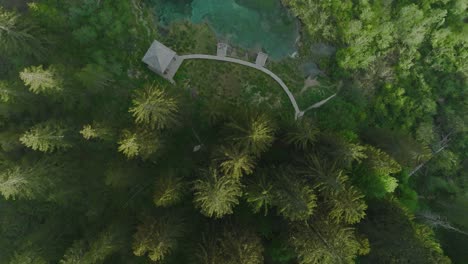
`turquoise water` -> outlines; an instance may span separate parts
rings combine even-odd
[[[225,40],[234,45],[247,49],[257,51],[263,50],[276,60],[287,56],[296,51],[295,43],[298,36],[298,24],[296,19],[281,5],[279,0],[154,0],[158,15],[161,23],[167,25],[175,21],[185,19],[189,20],[193,23],[200,23],[207,21],[217,34],[220,39]]]

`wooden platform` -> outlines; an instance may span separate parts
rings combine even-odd
[[[268,58],[268,55],[262,52],[259,52],[257,56],[255,64],[259,65],[260,67],[264,67],[266,62]]]

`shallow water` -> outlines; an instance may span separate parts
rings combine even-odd
[[[161,23],[166,25],[178,20],[187,19],[194,23],[200,23],[207,21],[217,34],[220,39],[225,40],[234,45],[242,47],[251,50],[258,51],[262,50],[269,54],[273,59],[279,59],[287,56],[296,51],[296,47],[295,43],[298,36],[298,24],[296,19],[280,4],[279,0],[154,0],[155,6]]]

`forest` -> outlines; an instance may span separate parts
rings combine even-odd
[[[272,61],[266,64],[286,81],[302,107],[336,92],[336,98],[296,120],[292,108],[280,87],[267,76],[248,68],[218,62],[194,61],[184,63],[174,85],[148,69],[140,60],[155,38],[180,53],[216,52],[217,35],[207,23],[195,24],[183,20],[168,26],[159,25],[154,0],[52,0],[18,1],[0,0],[0,264],[96,264],[100,263],[223,264],[266,264],[412,263],[421,264],[468,263],[468,31],[467,2],[463,0],[328,0],[281,0],[282,5],[301,23],[297,56]],[[320,70],[315,86],[303,88],[302,64],[313,60]],[[315,51],[326,46],[334,49],[326,55]],[[248,50],[238,47],[238,51],[248,55]]]

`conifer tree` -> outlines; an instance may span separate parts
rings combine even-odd
[[[391,175],[401,171],[401,166],[386,153],[378,149],[371,146],[366,146],[366,155],[369,157],[363,161],[364,162],[355,168],[355,173],[357,176],[355,181],[360,188],[370,197],[381,198],[385,196],[386,194],[394,192],[398,185],[398,180]]]
[[[0,101],[4,103],[11,103],[15,102],[18,97],[26,96],[25,95],[25,93],[17,88],[14,84],[4,81],[0,81]]]
[[[99,234],[97,238],[90,243],[89,249],[84,256],[85,263],[102,263],[110,256],[116,252],[121,249],[125,242],[123,234],[123,230],[118,226],[120,225],[113,224],[101,232]]]
[[[184,178],[178,175],[176,171],[171,169],[164,174],[157,177],[155,184],[155,189],[153,197],[153,200],[156,206],[163,207],[168,207],[173,205],[181,201],[185,193],[186,187],[184,182]]]
[[[209,217],[221,218],[224,215],[233,213],[233,207],[239,203],[239,197],[241,194],[241,186],[239,182],[231,177],[219,175],[218,170],[210,168],[209,170],[204,172],[203,178],[196,180],[194,184],[194,200],[196,207],[200,208],[203,214]]]
[[[291,130],[286,135],[286,139],[287,143],[295,145],[298,148],[305,150],[313,145],[317,139],[319,132],[318,128],[314,125],[310,119],[306,118],[301,118],[303,119],[298,120],[292,124]]]
[[[73,244],[65,253],[59,264],[76,264],[87,263],[85,264],[103,263],[109,257],[116,252],[121,249],[124,244],[124,233],[127,231],[115,222],[102,231],[91,241],[77,240]]]
[[[262,114],[250,114],[247,118],[247,120],[240,120],[231,122],[226,126],[232,130],[232,139],[236,145],[248,151],[254,155],[257,156],[266,151],[272,144],[274,140],[274,129],[271,121],[266,115]]]
[[[2,7],[0,5],[0,51],[5,54],[32,53],[37,53],[41,48],[40,41],[32,35],[32,31],[37,29],[25,23],[25,19],[20,17],[19,15],[14,12],[7,11]]]
[[[364,200],[364,195],[352,186],[348,186],[338,191],[333,191],[329,198],[328,196],[328,201],[331,206],[330,214],[329,214],[332,219],[338,222],[343,222],[349,224],[354,224],[359,222],[365,215],[365,210],[368,208]]]
[[[42,188],[43,186],[40,181],[36,176],[39,172],[32,169],[27,169],[19,167],[15,167],[6,169],[0,173],[0,193],[7,199],[23,198],[28,199],[34,198],[37,195],[42,192]]]
[[[291,221],[304,220],[308,219],[314,212],[314,210],[317,205],[317,198],[312,187],[310,186],[304,181],[295,176],[292,168],[281,168],[278,172],[274,193],[275,195],[274,202],[277,207],[280,214]]]
[[[357,238],[353,229],[325,220],[316,220],[305,222],[296,222],[291,224],[290,243],[298,255],[298,262],[301,264],[328,264],[344,263],[354,264],[357,256],[367,252],[366,243],[361,243]]]
[[[201,233],[201,241],[198,245],[198,247],[195,251],[194,256],[194,262],[198,264],[216,264],[225,262],[225,258],[222,254],[221,247],[219,242],[219,238],[213,236],[213,233]]]
[[[138,91],[133,103],[133,107],[128,111],[133,114],[136,123],[146,125],[152,128],[163,129],[173,126],[177,123],[177,118],[178,106],[176,100],[172,98],[162,89],[153,85],[146,87],[142,91]]]
[[[252,157],[243,150],[235,146],[228,147],[222,147],[218,152],[219,159],[220,163],[220,168],[221,172],[225,175],[230,176],[236,179],[240,179],[244,175],[248,175],[252,173],[255,165]]]
[[[34,126],[23,134],[19,139],[22,144],[34,150],[45,152],[52,152],[58,150],[66,149],[71,147],[71,145],[66,138],[66,129],[60,124],[50,121],[41,123]]]
[[[95,123],[91,125],[90,124],[84,125],[82,129],[81,128],[80,133],[86,140],[97,139],[110,139],[112,138],[112,134],[110,130],[103,125],[99,123]]]
[[[270,207],[271,207],[274,202],[275,197],[274,190],[275,192],[274,186],[271,180],[267,178],[266,172],[260,172],[258,176],[249,181],[248,180],[245,196],[247,201],[252,207],[254,212],[256,213],[260,212],[263,208],[264,215],[266,216]]]
[[[162,261],[177,247],[179,239],[184,235],[184,223],[179,217],[164,215],[156,218],[148,218],[144,220],[144,222],[137,227],[137,231],[134,236],[133,245],[133,251],[136,256],[142,256],[148,253],[148,257],[153,261]]]
[[[62,82],[58,76],[57,71],[52,67],[47,68],[49,69],[44,69],[42,65],[38,66],[33,66],[26,68],[20,73],[20,77],[26,86],[28,86],[30,91],[36,94],[40,94],[43,93],[47,94],[59,92],[63,89]]]
[[[131,132],[127,130],[123,132],[123,138],[117,143],[119,144],[118,151],[124,154],[128,159],[135,158],[136,156],[140,156],[144,159],[147,159],[151,155],[157,152],[162,146],[162,142],[156,134],[143,131]]]
[[[40,255],[33,251],[27,251],[19,253],[15,253],[13,257],[10,261],[9,264],[47,264],[47,261],[42,257]]]
[[[320,159],[317,154],[315,154],[308,157],[306,163],[306,169],[303,173],[305,176],[316,182],[316,185],[322,193],[329,193],[340,190],[344,187],[344,185],[348,178],[342,171],[337,168],[335,163],[331,163],[324,159]]]
[[[224,230],[223,235],[221,239],[221,252],[225,253],[225,258],[223,263],[230,264],[264,264],[263,253],[263,248],[260,237],[246,227],[239,227],[237,228],[228,228]]]
[[[86,246],[85,241],[81,240],[77,241],[75,241],[71,247],[67,249],[63,257],[60,261],[60,264],[78,264],[85,263],[84,260],[86,252]]]
[[[88,64],[77,73],[76,76],[80,83],[92,91],[98,91],[107,86],[112,82],[112,75],[105,70],[102,66],[94,64]]]

